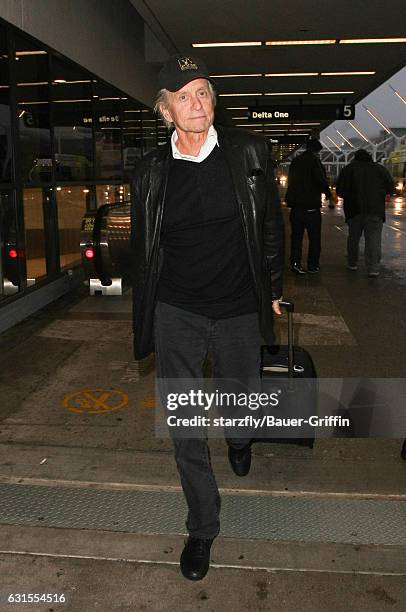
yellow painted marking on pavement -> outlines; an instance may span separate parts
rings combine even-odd
[[[140,405],[143,408],[155,408],[156,404],[156,397],[153,395],[147,395],[141,400]]]
[[[67,395],[63,400],[63,406],[72,412],[79,414],[87,413],[90,414],[98,414],[115,411],[119,410],[128,404],[129,399],[127,394],[119,390],[109,390],[96,388],[94,389],[83,389]]]

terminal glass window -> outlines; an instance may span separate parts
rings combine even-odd
[[[32,188],[23,190],[24,210],[25,244],[27,275],[27,283],[31,284],[46,275],[46,253],[44,223],[44,210],[47,211],[51,204],[50,190],[41,188]]]
[[[12,178],[12,145],[11,126],[10,103],[10,88],[7,47],[5,37],[5,30],[0,23],[0,183],[10,182]]]
[[[55,176],[57,181],[79,181],[91,179],[93,175],[93,162],[92,95],[91,90],[92,82],[88,75],[69,63],[53,58],[52,63],[53,78],[52,85],[54,136],[55,166]]]
[[[157,140],[157,127],[158,123],[157,118],[153,111],[147,110],[143,110],[142,117],[143,148],[143,155],[150,151],[156,148],[158,143]]]
[[[136,162],[142,157],[142,110],[140,106],[129,100],[123,102],[122,126],[123,144],[123,161],[124,177],[128,180],[130,180],[135,167]]]
[[[20,36],[16,36],[15,43],[15,63],[17,99],[17,110],[19,123],[22,175],[24,182],[35,183],[50,182],[52,178],[52,165],[50,135],[49,73],[48,66],[49,59],[47,51]]]
[[[94,93],[95,115],[96,165],[96,179],[108,180],[121,179],[122,175],[122,156],[121,133],[121,99],[120,92],[112,88],[101,83],[95,83],[93,89]]]
[[[96,185],[96,193],[97,205],[100,206],[106,204],[118,204],[124,201],[125,197],[125,189],[124,185]]]
[[[158,118],[157,125],[157,145],[160,146],[165,145],[168,141],[170,137],[169,131],[162,119]]]
[[[0,191],[0,242],[1,246],[0,255],[0,299],[16,293],[20,290],[20,270],[22,253],[17,242],[16,217],[12,191]]]
[[[90,207],[90,202],[92,195],[92,191],[90,187],[84,186],[73,186],[56,187],[59,234],[60,266],[63,270],[79,264],[81,260],[80,249],[80,237],[82,220],[86,212]]]

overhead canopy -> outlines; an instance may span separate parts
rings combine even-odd
[[[338,2],[334,0],[315,0],[299,2],[295,0],[249,0],[194,0],[171,2],[164,0],[130,0],[169,54],[177,52],[195,54],[205,61],[212,75],[258,75],[254,76],[217,76],[219,109],[222,120],[228,124],[246,126],[246,106],[275,104],[354,103],[361,99],[406,64],[406,22],[404,18],[404,0],[393,0],[389,4],[378,0],[355,0]],[[306,120],[296,120],[299,125],[253,126],[269,135],[316,132],[330,122],[320,118],[320,125],[305,125]],[[257,43],[251,46],[193,47],[196,43]],[[403,39],[403,42],[376,42],[383,39]],[[223,96],[237,93],[255,95]],[[295,41],[301,44],[274,44]],[[319,41],[318,43],[302,44],[307,41]],[[366,74],[343,74],[349,72]]]

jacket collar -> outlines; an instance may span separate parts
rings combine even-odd
[[[248,187],[244,159],[244,149],[233,137],[232,131],[230,131],[219,126],[217,129],[218,133],[220,147],[224,147],[224,153],[230,170],[236,198],[239,206],[249,199]]]

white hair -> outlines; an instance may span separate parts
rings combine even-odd
[[[174,125],[172,121],[168,121],[164,116],[162,112],[162,108],[168,108],[169,99],[168,95],[170,92],[166,89],[160,89],[157,94],[154,106],[153,111],[161,117],[167,128],[171,128]],[[215,107],[216,103],[216,93],[212,83],[209,81],[207,81],[209,91],[212,97],[213,107]]]

